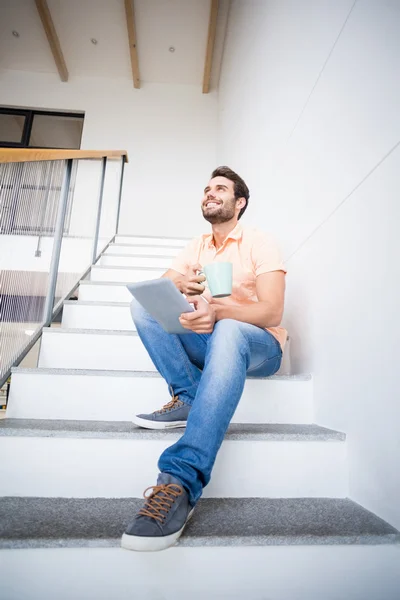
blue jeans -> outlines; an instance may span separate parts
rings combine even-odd
[[[179,440],[163,452],[158,463],[159,470],[170,474],[180,480],[189,494],[190,503],[194,506],[200,497],[203,489],[210,482],[211,473],[217,454],[243,391],[246,375],[265,377],[274,374],[280,367],[282,352],[279,342],[267,331],[256,326],[230,319],[224,319],[217,322],[211,335],[191,333],[179,335],[166,333],[159,323],[152,317],[134,300],[131,305],[131,311],[138,333],[156,368],[176,395],[191,407],[185,432]]]

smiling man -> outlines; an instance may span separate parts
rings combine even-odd
[[[189,332],[182,335],[168,334],[136,301],[132,301],[132,315],[139,335],[157,369],[167,383],[171,394],[171,401],[154,413],[137,415],[134,420],[137,425],[150,429],[167,429],[186,426],[185,434],[161,455],[158,466],[160,473],[143,506],[123,535],[122,546],[127,549],[146,551],[166,549],[178,540],[204,488],[208,484],[217,454],[243,391],[246,375],[264,377],[273,375],[279,368],[287,332],[280,326],[283,310],[286,272],[277,246],[269,236],[255,229],[242,227],[239,221],[249,204],[249,190],[243,179],[228,167],[219,167],[213,173],[202,198],[201,207],[204,217],[212,226],[212,232],[191,241],[175,260],[164,276],[170,278],[181,292],[188,296],[197,310],[181,315],[180,322]],[[198,272],[206,265],[217,261],[233,263],[233,284],[231,297],[213,299],[204,284],[205,278]]]

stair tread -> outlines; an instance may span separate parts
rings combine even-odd
[[[137,266],[117,265],[119,266],[111,265],[103,265],[97,264],[92,267],[92,270],[101,269],[117,270],[115,269],[124,270],[128,270],[149,271],[161,271],[165,270],[165,267],[145,266]]]
[[[132,336],[137,337],[138,333],[133,330],[97,329],[75,328],[52,327],[48,327],[43,329],[43,335],[56,334],[79,334],[102,335],[109,335],[128,336]]]
[[[156,255],[150,254],[139,254],[135,255],[123,253],[115,253],[111,254],[102,254],[102,257],[118,257],[139,258],[156,258],[169,259],[172,261],[175,257],[171,255],[160,254]]]
[[[212,498],[201,499],[179,542],[181,546],[295,545],[370,544],[387,544],[400,543],[400,533],[386,522],[349,499],[321,498],[277,498]],[[122,533],[144,501],[138,498],[60,498],[4,497],[0,504],[0,548],[74,547],[100,547],[119,546]]]
[[[150,247],[153,248],[166,249],[164,248],[182,250],[184,246],[178,245],[174,245],[176,246],[171,245],[153,244],[151,246],[144,244],[130,244],[114,242],[109,245],[109,247],[120,247],[125,248],[123,247],[143,248],[145,249]]]
[[[143,239],[157,239],[172,240],[176,240],[180,241],[181,240],[185,241],[188,240],[190,241],[193,238],[184,237],[180,237],[157,235],[141,235],[119,233],[115,235],[115,239],[113,243],[117,243],[117,239],[122,237],[126,238]]]
[[[34,375],[40,375],[44,374],[55,375],[77,375],[100,376],[123,377],[142,377],[161,378],[161,375],[156,371],[122,370],[107,370],[85,369],[70,369],[37,367],[39,368],[14,367],[11,373],[18,373]],[[251,379],[263,381],[269,380],[295,382],[302,381],[310,381],[312,378],[310,374],[295,374],[291,375],[274,375],[267,377],[247,377]]]
[[[161,430],[152,430],[140,428],[128,421],[92,421],[25,419],[6,418],[0,421],[0,436],[48,437],[136,439],[158,440],[162,439],[179,438],[183,433],[183,429]],[[340,442],[346,440],[346,435],[342,432],[332,430],[313,424],[263,424],[232,423],[229,427],[225,439],[230,440],[257,441],[330,441]]]
[[[130,308],[130,302],[107,301],[101,300],[89,300],[91,301],[83,300],[66,300],[63,305],[88,306],[98,306],[107,307]]]
[[[122,282],[104,281],[80,280],[82,281],[79,282],[79,286],[86,285],[91,285],[112,286],[123,286],[125,287],[132,283],[131,281]]]

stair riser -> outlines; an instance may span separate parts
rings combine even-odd
[[[164,255],[174,257],[180,252],[181,248],[177,248],[165,246],[161,247],[143,246],[134,246],[111,244],[107,249],[104,254],[104,256],[109,256],[117,254],[123,254],[131,256],[150,255]]]
[[[115,238],[115,244],[127,244],[131,245],[154,246],[173,246],[185,247],[190,240],[189,239],[175,238],[166,238],[131,236],[117,235]]]
[[[84,369],[129,370],[156,371],[155,367],[148,355],[139,337],[135,336],[113,335],[103,335],[84,333],[70,333],[62,334],[57,332],[50,334],[43,333],[38,367]]]
[[[114,306],[90,305],[84,305],[77,303],[65,304],[62,322],[64,328],[73,328],[102,329],[124,331],[135,331],[134,323],[132,319],[129,305]],[[131,294],[128,303],[133,299]]]
[[[132,319],[129,306],[112,307],[93,305],[83,305],[72,303],[74,304],[66,304],[63,309],[62,324],[64,328],[110,329],[121,331],[135,331],[136,328]],[[125,286],[123,289],[128,296],[128,302],[134,299]]]
[[[98,284],[94,285],[86,284],[79,287],[79,300],[83,301],[102,302],[131,302],[132,296],[126,286],[118,285],[112,285],[106,284],[102,285]],[[64,312],[67,306],[64,308]]]
[[[8,418],[56,419],[114,421],[130,421],[133,414],[152,411],[160,408],[169,398],[166,384],[162,378],[116,376],[25,374],[17,371],[13,375],[7,414]],[[232,423],[267,423],[308,424],[313,422],[312,391],[312,381],[247,380],[241,401],[233,418]]]
[[[1,437],[0,442],[1,455],[8,458],[0,463],[0,495],[9,496],[82,497],[140,497],[146,487],[156,482],[158,456],[176,440],[171,438],[159,440],[60,438],[51,437]],[[263,441],[251,442],[243,440],[229,441],[223,443],[215,464],[212,481],[205,489],[205,497],[346,497],[348,493],[346,471],[346,442]]]
[[[116,315],[113,324],[113,329],[117,330],[115,334],[95,334],[87,332],[81,332],[73,333],[75,329],[80,329],[79,322],[70,320],[66,321],[71,333],[43,333],[38,363],[38,367],[73,369],[82,369],[144,371],[157,371],[141,341],[137,335],[126,335],[117,332],[124,330],[123,313],[120,313],[121,321],[118,321]],[[86,326],[90,323],[90,329],[106,330],[104,323],[102,328],[94,313],[85,322]],[[127,320],[126,324],[131,326],[131,330],[134,331],[134,325]]]
[[[104,266],[110,266],[133,267],[131,268],[140,267],[155,267],[166,270],[166,269],[170,268],[173,258],[171,257],[152,257],[130,256],[121,256],[103,255],[99,260],[97,264]]]
[[[209,598],[213,600],[268,600],[398,600],[400,587],[399,550],[393,546],[280,546],[265,547],[176,547],[166,552],[134,553],[117,548],[76,548],[5,550],[0,552],[1,562],[4,574],[0,581],[0,596],[6,600],[47,600],[52,597],[60,600],[83,599],[109,600],[114,597],[121,600],[202,600]],[[180,571],[179,586],[176,581],[177,565],[185,565]],[[65,575],[73,572],[73,577]]]
[[[137,282],[144,281],[161,277],[165,273],[166,269],[152,270],[128,268],[118,268],[116,269],[98,266],[92,269],[90,273],[90,280],[93,281],[118,282]]]

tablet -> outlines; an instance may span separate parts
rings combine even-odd
[[[166,332],[171,333],[191,333],[191,331],[183,327],[179,322],[179,318],[182,313],[189,312],[193,312],[193,308],[168,277],[130,284],[126,287],[134,297],[143,307],[146,311],[158,321]]]

